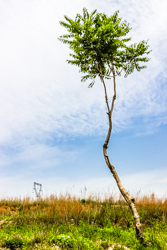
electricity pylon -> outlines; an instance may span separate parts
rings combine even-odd
[[[36,182],[34,182],[34,188],[33,189],[35,190],[36,198],[42,197],[41,196],[42,188],[42,184],[40,184]],[[39,186],[39,188],[37,191],[37,186]]]

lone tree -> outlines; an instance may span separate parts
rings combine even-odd
[[[126,43],[132,39],[126,37],[127,33],[131,30],[127,21],[123,21],[118,16],[119,11],[115,12],[114,15],[108,17],[106,14],[98,13],[95,9],[90,15],[86,8],[83,8],[83,15],[77,14],[74,21],[65,15],[66,22],[61,21],[60,24],[68,30],[68,34],[60,36],[58,39],[64,43],[67,43],[74,52],[74,54],[70,54],[74,59],[66,61],[69,63],[80,67],[80,72],[88,73],[81,78],[83,82],[91,78],[91,82],[88,87],[92,87],[95,82],[95,78],[99,77],[104,87],[106,106],[107,104],[107,112],[109,124],[107,136],[103,146],[103,152],[106,163],[114,177],[120,191],[127,203],[133,215],[136,235],[140,242],[144,244],[145,240],[139,215],[137,211],[134,198],[132,198],[122,185],[119,177],[114,167],[110,162],[107,152],[108,145],[112,129],[112,116],[114,105],[116,98],[116,76],[120,76],[124,72],[126,77],[136,69],[138,71],[147,67],[139,64],[141,62],[148,62],[149,58],[145,57],[152,51],[148,51],[147,41],[144,40],[137,44],[127,45]],[[113,95],[111,105],[109,104],[108,99],[105,79],[112,79],[113,79],[114,94]]]

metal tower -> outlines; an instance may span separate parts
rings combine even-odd
[[[42,184],[40,184],[36,182],[34,182],[34,188],[33,189],[35,190],[36,198],[42,197],[41,196],[42,188]],[[37,187],[37,186],[39,186],[38,190]]]

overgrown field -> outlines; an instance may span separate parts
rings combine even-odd
[[[121,199],[116,201],[113,198],[102,200],[92,197],[88,199],[79,199],[69,194],[57,197],[55,194],[43,199],[33,200],[27,197],[23,199],[14,198],[14,199],[0,199],[0,249],[78,249],[82,250],[108,249],[162,249],[167,250],[167,200],[158,199],[153,195],[142,197],[136,197],[136,204],[140,215],[144,230],[146,240],[152,243],[152,246],[142,247],[136,239],[133,224],[133,219],[130,211],[125,202]]]

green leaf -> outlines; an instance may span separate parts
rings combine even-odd
[[[127,44],[132,38],[125,37],[131,29],[129,25],[126,20],[124,21],[118,17],[119,11],[117,11],[112,15],[108,17],[105,13],[97,13],[97,10],[94,10],[90,15],[85,7],[83,10],[83,15],[77,14],[74,20],[71,19],[65,15],[66,22],[61,21],[60,23],[63,27],[67,29],[68,34],[63,35],[58,38],[61,42],[69,44],[71,49],[73,50],[74,54],[70,54],[73,58],[73,60],[67,60],[68,63],[75,65],[80,67],[80,72],[85,73],[90,76],[81,79],[86,80],[89,78],[104,75],[106,79],[110,79],[110,74],[108,72],[108,65],[112,65],[112,66],[119,76],[122,69],[125,73],[125,78],[135,70],[139,71],[147,67],[144,65],[139,65],[139,63],[147,63],[150,59],[146,56],[152,51],[149,51],[149,45],[147,44],[148,40],[146,41],[142,40],[141,42],[128,45]],[[88,84],[91,88],[94,84],[94,83]],[[111,74],[114,72],[110,72]]]
[[[92,81],[88,86],[88,88],[92,88],[95,83],[95,81]]]

